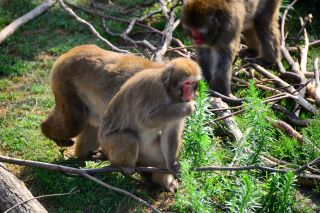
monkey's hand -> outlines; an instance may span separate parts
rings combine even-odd
[[[175,176],[177,176],[180,172],[180,168],[181,168],[180,164],[176,161],[175,162],[168,165],[168,170]]]
[[[124,175],[126,176],[131,175],[135,172],[135,167],[133,166],[124,166],[120,167],[121,171],[123,174]]]
[[[193,101],[189,102],[186,103],[184,111],[185,111],[185,115],[189,115],[195,112],[196,108],[195,107],[195,102]]]
[[[175,120],[183,118],[186,116],[190,115],[191,113],[195,111],[194,102],[184,102],[182,103],[177,103],[169,105],[163,105],[151,111],[151,112],[146,118],[145,117],[143,122],[146,126],[147,127],[152,128],[160,126],[164,124],[165,123]]]

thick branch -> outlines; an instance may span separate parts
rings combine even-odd
[[[16,212],[23,213],[32,212],[47,213],[46,209],[38,202],[24,184],[24,183],[19,180],[0,163],[0,212],[3,212],[9,209],[18,203],[22,204],[12,212]],[[30,202],[25,203],[26,200],[30,200]]]
[[[56,3],[56,0],[46,0],[46,1],[29,12],[17,19],[1,30],[0,35],[0,44],[9,36],[15,32],[20,26],[28,22],[34,18],[40,15],[51,7]]]

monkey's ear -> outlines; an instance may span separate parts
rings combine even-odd
[[[171,76],[173,71],[174,71],[175,67],[174,64],[168,64],[164,69],[164,71],[161,77],[161,82],[164,87],[168,86],[170,83]]]

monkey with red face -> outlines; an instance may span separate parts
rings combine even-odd
[[[201,77],[200,67],[194,62],[188,59],[178,58],[170,62],[164,68],[147,69],[136,74],[127,81],[124,84],[109,104],[106,111],[103,116],[101,126],[99,132],[99,139],[103,152],[111,162],[112,165],[123,166],[150,166],[169,169],[174,174],[176,170],[176,157],[181,145],[181,139],[184,123],[184,118],[195,110],[193,100],[197,86],[197,84]],[[177,186],[177,183],[172,174],[152,173],[152,180],[161,185],[167,190],[174,191]]]
[[[278,24],[278,17],[281,0],[184,0],[181,20],[187,34],[192,38],[194,43],[197,47],[198,57],[198,61],[203,71],[204,78],[206,79],[212,89],[224,95],[231,95],[231,65],[238,51],[241,31],[243,33],[248,48],[242,53],[249,57],[258,57],[268,63],[274,63],[280,58],[280,36]]]

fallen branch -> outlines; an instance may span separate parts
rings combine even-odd
[[[60,165],[41,162],[36,161],[24,160],[17,159],[8,157],[0,156],[0,162],[10,163],[12,164],[24,166],[28,166],[36,168],[40,168],[48,170],[58,171],[67,173],[71,174],[75,174],[88,178],[92,180],[92,177],[87,173],[90,173],[90,169],[83,170],[83,169],[74,168],[66,166]],[[118,193],[123,193],[128,196],[152,209],[152,210],[156,212],[160,212],[160,211],[153,207],[151,205],[144,201],[142,203],[141,199],[131,193],[125,191],[121,189],[107,184],[103,184],[103,186],[113,191],[120,192]],[[123,169],[119,168],[118,171],[123,171]],[[96,181],[94,182],[100,183],[100,181]]]
[[[111,172],[122,172],[125,167],[111,167],[109,166],[101,168],[95,169],[79,169],[66,166],[47,163],[41,162],[36,161],[24,160],[2,156],[0,156],[0,162],[3,162],[18,165],[24,166],[28,166],[38,168],[63,172],[79,175],[94,181],[105,187],[109,189],[117,192],[122,193],[147,206],[156,212],[161,212],[140,198],[128,192],[113,186],[111,186],[91,176],[90,174],[102,173]],[[320,181],[320,176],[313,174],[300,174],[305,170],[312,166],[320,164],[319,158],[318,158],[302,166],[295,170],[287,169],[277,169],[262,165],[254,165],[234,167],[229,167],[213,166],[203,167],[191,168],[191,171],[199,172],[212,171],[246,171],[255,170],[273,172],[281,173],[294,172],[299,178],[306,179],[311,179],[314,181]],[[161,169],[150,167],[135,167],[134,172],[148,172],[167,173],[171,173],[166,169]]]
[[[316,101],[316,103],[320,105],[320,88],[319,71],[318,65],[319,61],[318,58],[315,58],[314,63],[314,82],[308,84],[307,91],[310,96]]]
[[[101,36],[92,25],[83,19],[78,16],[73,10],[66,6],[66,5],[63,0],[59,0],[59,2],[62,7],[70,16],[74,18],[80,23],[88,27],[93,34],[99,39],[102,41],[110,48],[114,51],[120,52],[123,53],[132,54],[128,51],[123,49],[118,48],[115,46],[110,42],[106,39]]]
[[[238,141],[244,136],[240,130],[237,125],[235,121],[232,117],[230,117],[223,120],[228,132],[230,132],[237,142]],[[232,114],[230,110],[228,110],[229,106],[219,98],[210,98],[210,104],[216,109],[223,109],[223,111],[215,111],[216,114],[220,117],[221,117]]]
[[[8,37],[14,33],[19,27],[33,19],[40,15],[51,7],[56,3],[56,0],[47,0],[29,12],[22,16],[17,19],[4,28],[0,31],[0,44]]]
[[[291,95],[290,97],[307,110],[315,114],[319,113],[318,112],[318,109],[314,106],[309,103],[306,99],[298,94],[296,94],[297,91],[289,84],[278,77],[269,72],[258,64],[251,63],[250,65],[258,72],[262,75],[268,78],[276,80],[276,81],[280,86],[284,87],[286,91],[288,91]]]
[[[0,212],[3,212],[7,210],[11,207],[18,203],[22,203],[14,212],[32,212],[47,213],[46,209],[38,202],[31,193],[26,187],[23,182],[18,179],[0,163]],[[31,200],[27,204],[22,202],[26,200]]]
[[[285,122],[280,120],[272,120],[274,121],[270,121],[272,122],[272,126],[276,128],[281,130],[291,137],[296,139],[300,142],[304,141],[303,140],[303,136],[298,132],[294,129],[293,130],[292,126]]]

